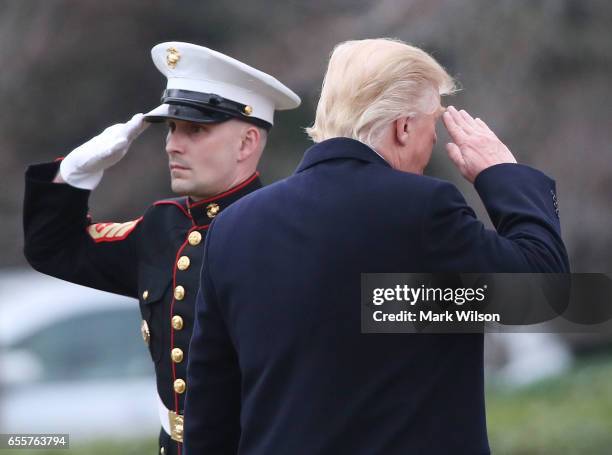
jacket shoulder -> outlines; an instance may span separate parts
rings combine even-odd
[[[380,201],[385,201],[398,207],[403,207],[407,205],[414,208],[431,200],[434,194],[442,187],[446,187],[452,192],[460,192],[453,183],[439,178],[413,173],[401,171],[386,167],[374,165],[367,165],[361,174],[354,175],[360,185],[354,185],[355,178],[348,182],[351,186],[351,192],[356,200],[367,201],[375,200]]]
[[[167,198],[158,200],[152,203],[147,209],[145,213],[145,219],[149,216],[156,214],[162,213],[166,214],[173,213],[181,213],[189,218],[189,211],[185,197],[175,197],[171,198]]]

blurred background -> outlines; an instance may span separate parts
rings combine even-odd
[[[150,61],[150,48],[160,42],[178,39],[214,48],[276,76],[300,95],[304,103],[298,110],[278,113],[260,170],[266,184],[292,174],[309,142],[302,129],[312,122],[327,59],[334,45],[344,40],[393,36],[428,50],[461,83],[462,91],[446,101],[484,119],[514,153],[519,162],[536,167],[556,179],[562,229],[574,272],[610,272],[612,268],[612,31],[612,3],[602,0],[341,0],[222,2],[182,1],[0,0],[0,76],[2,169],[0,259],[1,386],[0,432],[58,431],[71,434],[75,442],[71,453],[154,453],[158,429],[151,369],[140,335],[137,303],[88,291],[29,271],[22,254],[21,213],[24,169],[31,163],[48,161],[64,155],[111,124],[128,120],[134,112],[145,112],[158,105],[166,81]],[[612,339],[608,336],[534,335],[496,335],[487,338],[487,406],[489,432],[493,453],[610,453],[612,438]],[[95,221],[127,221],[138,217],[153,200],[171,196],[164,144],[165,129],[153,126],[135,142],[126,158],[108,172],[89,202]],[[448,137],[442,127],[427,174],[454,181],[487,226],[491,224],[473,187],[461,178],[443,150]]]

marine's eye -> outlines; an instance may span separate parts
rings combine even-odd
[[[190,131],[193,133],[199,133],[205,131],[205,129],[204,125],[197,123],[192,123],[190,126]]]

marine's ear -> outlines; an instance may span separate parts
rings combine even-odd
[[[260,143],[262,139],[262,135],[259,129],[255,126],[251,125],[247,125],[242,132],[241,137],[241,142],[238,159],[239,162],[243,161],[247,159],[254,154],[259,152],[260,148]]]

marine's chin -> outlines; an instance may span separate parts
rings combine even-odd
[[[171,183],[171,188],[173,193],[180,196],[189,196],[192,191],[191,187],[185,180],[176,178],[172,178]]]

